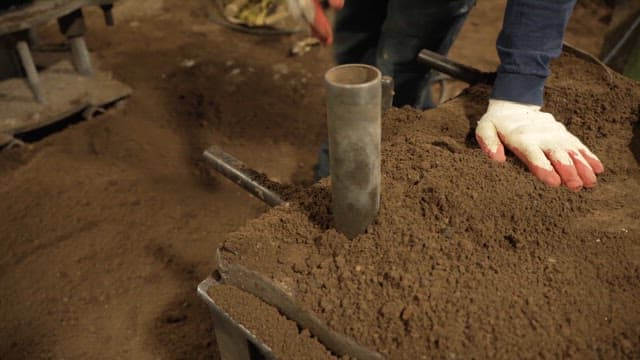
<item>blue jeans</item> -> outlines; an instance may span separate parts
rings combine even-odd
[[[336,13],[334,54],[337,64],[363,63],[375,66],[385,75],[393,76],[395,85],[394,106],[398,107],[408,105],[421,109],[436,107],[431,99],[430,84],[432,75],[429,68],[416,62],[417,53],[424,48],[446,55],[451,47],[476,0],[347,0],[343,9]],[[326,140],[321,147],[313,176],[317,180],[329,175],[329,154],[328,143]]]
[[[334,56],[338,64],[355,63],[364,63],[378,67],[382,73],[393,77],[395,84],[394,106],[408,105],[421,109],[436,107],[430,99],[429,78],[430,68],[416,62],[417,53],[424,48],[446,55],[453,43],[476,0],[347,0],[343,9],[336,13]]]

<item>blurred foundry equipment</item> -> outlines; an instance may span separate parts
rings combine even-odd
[[[288,2],[281,0],[213,0],[209,10],[209,16],[211,21],[217,24],[234,30],[257,35],[288,35],[300,32],[306,29],[300,18],[290,11]]]
[[[608,30],[602,50],[602,56],[603,62],[617,71],[633,79],[640,81],[640,3],[636,0],[615,0],[611,23]]]
[[[110,74],[98,71],[94,67],[84,37],[86,30],[83,13],[83,6],[99,6],[103,11],[106,23],[110,26],[114,24],[112,10],[115,0],[15,0],[4,2],[0,12],[0,109],[0,146],[9,143],[16,134],[40,128],[79,112],[92,116],[94,110],[122,99],[130,95],[131,89],[127,86],[112,79]],[[37,28],[54,20],[57,21],[60,31],[65,35],[70,52],[70,60],[64,60],[44,69],[39,69],[31,51],[41,45],[37,35]]]

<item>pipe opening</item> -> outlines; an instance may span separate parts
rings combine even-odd
[[[325,80],[330,84],[334,86],[345,86],[349,87],[354,86],[366,86],[378,80],[381,76],[380,70],[372,66],[361,64],[348,64],[335,67],[329,70],[325,75]]]

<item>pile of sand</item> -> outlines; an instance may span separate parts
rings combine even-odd
[[[596,189],[575,194],[561,188],[550,188],[537,181],[514,156],[502,165],[488,161],[475,142],[472,130],[486,106],[489,88],[477,86],[437,109],[422,113],[409,109],[394,109],[384,116],[382,205],[377,219],[363,235],[351,241],[331,229],[330,190],[326,182],[292,194],[292,206],[273,209],[228,237],[222,255],[225,262],[237,264],[262,274],[295,299],[301,307],[322,319],[330,328],[390,358],[448,358],[603,357],[640,357],[640,190],[638,116],[640,108],[640,85],[608,71],[600,66],[566,54],[553,64],[554,75],[547,82],[546,107],[602,159],[606,169]]]

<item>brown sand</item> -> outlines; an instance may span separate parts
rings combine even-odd
[[[269,346],[276,357],[281,360],[294,359],[335,359],[328,350],[311,335],[308,330],[300,330],[296,324],[279,313],[277,309],[263,302],[256,297],[232,286],[224,285],[219,285],[211,289],[210,294],[215,303],[227,312],[231,318],[244,326],[265,344]]]
[[[86,8],[85,19],[88,25],[87,44],[103,70],[113,72],[115,78],[131,86],[135,91],[124,108],[76,125],[23,148],[0,152],[0,309],[0,358],[14,359],[217,359],[212,320],[204,303],[196,296],[195,287],[214,267],[214,253],[228,233],[265,211],[266,206],[217,174],[204,171],[200,153],[209,145],[217,144],[252,167],[286,183],[309,180],[317,148],[326,135],[322,74],[332,65],[331,48],[318,47],[301,58],[286,57],[291,44],[305,35],[290,37],[257,37],[231,31],[208,22],[205,6],[212,6],[212,0],[119,0],[115,8],[116,26],[108,29],[98,7]],[[506,0],[481,0],[474,9],[452,51],[457,60],[490,71],[498,64],[494,46]],[[589,11],[575,11],[566,40],[596,50],[604,35],[603,27]],[[54,22],[39,31],[43,44],[60,44],[65,40]],[[404,113],[392,123],[419,121],[421,114]],[[623,198],[613,187],[602,198]],[[54,52],[55,60],[68,59],[68,53]],[[189,58],[196,62],[191,68],[180,65]],[[465,134],[464,123],[457,134]],[[619,225],[611,217],[613,230]]]
[[[82,122],[25,147],[0,151],[0,359],[219,359],[210,314],[195,289],[214,267],[214,254],[224,235],[264,212],[267,206],[207,167],[202,160],[202,150],[216,143],[250,166],[286,183],[309,179],[324,129],[322,74],[331,64],[330,48],[318,48],[301,58],[286,57],[292,42],[299,37],[262,38],[234,32],[208,22],[202,7],[207,1],[148,0],[126,0],[115,6],[117,26],[105,28],[103,15],[98,7],[90,7],[85,14],[89,29],[86,42],[101,68],[135,89],[127,104],[91,120]],[[56,44],[64,40],[55,23],[40,30],[42,44]],[[164,10],[144,19],[138,15],[157,6]],[[197,62],[192,68],[180,65],[188,58]],[[55,52],[51,57],[69,58],[67,53]],[[130,7],[130,19],[118,16]]]
[[[238,254],[224,252],[225,259],[260,272],[273,280],[336,330],[392,358],[517,358],[550,357],[600,358],[640,357],[640,194],[640,177],[637,128],[640,105],[640,85],[616,75],[607,73],[602,67],[571,56],[563,56],[555,64],[546,93],[546,110],[552,112],[601,157],[607,168],[596,189],[575,194],[563,189],[548,188],[533,178],[513,156],[503,165],[489,162],[477,147],[472,135],[474,126],[486,104],[488,87],[476,87],[436,110],[420,113],[410,109],[393,110],[385,116],[383,142],[383,196],[380,214],[366,234],[350,241],[330,228],[329,189],[324,183],[300,193],[290,208],[276,208],[229,236],[225,246]]]

